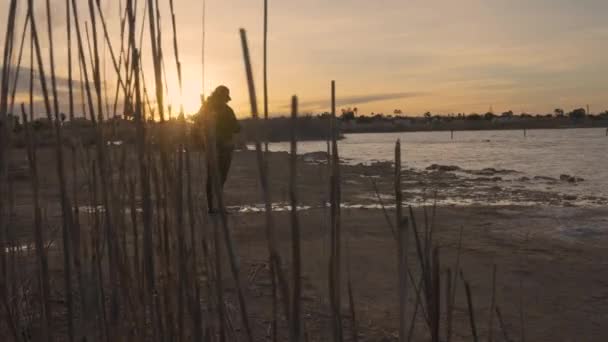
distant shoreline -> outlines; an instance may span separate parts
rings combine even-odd
[[[422,117],[387,116],[365,117],[361,116],[352,119],[338,118],[337,124],[340,135],[362,133],[433,132],[499,130],[567,129],[584,128],[608,128],[608,116],[602,115],[600,116],[589,116],[582,118],[534,116],[524,117],[519,116],[507,117],[499,117],[495,116],[490,119],[481,116],[475,119],[468,117],[451,117],[437,116],[428,118]],[[330,121],[328,116],[307,116],[298,118],[296,133],[299,141],[322,141],[327,140],[330,130]],[[273,118],[267,121],[266,134],[268,141],[273,142],[290,141],[291,120],[287,118]],[[251,141],[257,129],[250,120],[240,120],[243,126],[243,137],[245,141]]]
[[[490,127],[486,128],[458,129],[416,129],[388,131],[342,131],[343,134],[371,134],[394,133],[406,133],[429,132],[464,132],[487,131],[515,131],[528,130],[532,131],[535,130],[556,130],[579,129],[597,129],[604,128],[608,129],[608,124],[605,126],[571,126],[549,127],[542,127],[520,128],[494,128]],[[306,141],[305,139],[302,141]]]
[[[533,119],[529,121],[517,122],[471,122],[459,121],[421,124],[405,125],[370,124],[346,125],[341,125],[341,133],[345,134],[366,133],[387,133],[410,132],[429,132],[464,131],[505,130],[527,130],[550,129],[566,129],[589,128],[608,128],[608,119],[604,120],[589,120],[585,122],[577,123],[570,122],[566,123],[560,120],[538,120]]]
[[[412,117],[383,117],[379,118],[369,117],[346,120],[340,117],[336,122],[338,139],[342,139],[345,134],[370,133],[431,132],[502,130],[572,129],[581,128],[606,128],[608,133],[608,116],[588,117],[583,119],[534,117],[525,118],[515,117],[507,119],[499,117],[492,119],[478,119],[474,120],[449,117],[434,117],[430,118]],[[259,139],[263,141],[276,142],[290,141],[293,122],[288,118],[279,117],[257,122],[250,119],[239,120],[242,129],[237,138],[238,145],[243,145]],[[331,135],[331,121],[329,117],[304,116],[299,118],[294,129],[298,141],[326,141]],[[68,121],[63,124],[67,136],[86,145],[94,144],[92,131],[95,127],[89,120],[79,119],[74,121]],[[135,136],[134,122],[121,119],[113,119],[103,122],[110,139],[132,143]],[[169,136],[174,137],[181,135],[181,127],[176,119],[164,123],[148,122],[148,129],[156,135],[163,126]],[[45,132],[39,141],[39,145],[52,145],[51,133],[51,124],[42,118],[33,123],[34,130]],[[14,126],[12,141],[16,146],[25,147],[24,131],[19,123]],[[188,124],[191,135],[197,132],[197,127]],[[188,138],[197,140],[193,135]]]

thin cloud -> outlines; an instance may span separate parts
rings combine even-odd
[[[398,93],[388,93],[365,95],[361,95],[342,97],[338,97],[336,100],[336,106],[351,106],[358,105],[380,101],[393,100],[397,99],[412,98],[426,95],[428,94],[417,92],[400,92]],[[327,108],[330,106],[330,99],[322,99],[318,100],[304,101],[299,104],[303,109],[310,110],[317,110]],[[289,108],[289,105],[285,105],[280,108],[285,109]]]
[[[19,78],[17,82],[16,94],[29,92],[29,88],[30,68],[22,65],[19,71]],[[56,75],[56,84],[59,89],[67,89],[69,85],[69,81],[67,77]],[[40,77],[37,67],[34,70],[34,92],[39,93]],[[9,67],[9,73],[10,85],[12,88],[14,80],[17,75],[17,67],[13,65]],[[80,89],[82,83],[78,80],[73,78],[72,85],[74,90]],[[51,81],[50,76],[51,76],[49,71],[45,70],[46,81],[50,91]]]

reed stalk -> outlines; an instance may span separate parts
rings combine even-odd
[[[163,193],[167,195],[162,201],[163,219],[162,226],[164,234],[163,238],[164,248],[164,258],[167,282],[165,282],[163,289],[165,293],[165,308],[168,312],[165,316],[167,320],[166,325],[168,334],[174,333],[173,314],[171,299],[168,295],[170,284],[173,280],[172,275],[172,269],[168,267],[171,253],[169,238],[169,218],[167,200],[169,193],[167,186],[173,177],[168,152],[169,146],[165,130],[161,129],[159,133],[160,156],[162,176],[161,180],[163,189]],[[159,114],[161,125],[165,123],[165,115],[163,84],[163,60],[160,18],[160,13],[158,1],[148,0],[147,4],[148,14],[149,31],[152,50],[151,52],[153,61],[156,99],[156,109]],[[145,92],[145,80],[143,83]],[[141,74],[143,81],[143,71]]]
[[[337,141],[337,136],[338,132],[336,114],[336,92],[335,81],[331,81],[331,147],[331,161],[330,166],[331,170],[330,183],[330,212],[331,232],[330,241],[331,245],[330,260],[330,277],[329,281],[330,285],[330,297],[332,310],[333,324],[333,337],[335,341],[343,341],[343,336],[341,306],[341,232],[340,205],[341,201],[340,170],[340,162]]]
[[[446,297],[445,295],[446,301],[446,341],[449,342],[451,338],[453,326],[453,314],[451,297],[452,291],[452,272],[449,267],[446,272]]]
[[[176,182],[175,187],[176,205],[175,203],[178,247],[178,282],[178,336],[180,341],[184,341],[185,299],[187,292],[186,288],[187,278],[187,268],[188,264],[187,259],[185,241],[185,229],[183,203],[183,191],[184,161],[183,154],[184,144],[182,143],[178,145],[179,150],[177,174],[175,178]],[[185,134],[185,128],[182,134],[182,138]]]
[[[417,287],[415,284],[410,272],[410,280],[414,289],[416,294],[416,298],[415,302],[414,311],[411,318],[407,341],[412,341],[414,336],[416,319],[418,315],[418,310],[422,305],[421,301],[422,301],[421,291],[423,286],[423,278],[421,277]]]
[[[53,338],[53,333],[50,322],[52,316],[50,296],[50,281],[48,261],[44,246],[44,240],[42,226],[42,215],[40,201],[40,188],[38,174],[36,146],[31,133],[27,118],[23,117],[26,133],[26,143],[29,167],[30,179],[30,183],[33,195],[34,213],[35,242],[38,265],[40,293],[42,294],[41,316],[42,322],[42,331],[40,340],[46,340],[51,341]],[[32,11],[30,6],[29,11]]]
[[[93,102],[93,98],[89,81],[89,73],[85,56],[84,41],[80,26],[79,14],[77,4],[77,0],[71,0],[72,9],[74,24],[75,31],[76,31],[80,70],[82,75],[81,79],[81,83],[84,87],[84,93],[86,94],[87,106],[89,110],[89,116],[91,121],[95,126],[97,123],[95,112],[95,108]]]
[[[196,229],[196,221],[194,205],[194,200],[192,190],[192,173],[190,151],[188,146],[185,151],[186,188],[188,219],[190,226],[190,236],[191,242],[190,261],[191,259],[190,267],[192,267],[193,273],[191,279],[194,290],[194,295],[189,298],[190,304],[190,312],[192,320],[193,336],[194,340],[199,341],[203,339],[202,316],[200,303],[201,299],[200,295],[200,291],[198,261],[198,235]]]
[[[136,136],[137,157],[139,168],[140,188],[142,201],[143,241],[144,273],[146,276],[146,300],[151,312],[152,319],[158,329],[152,329],[155,340],[159,337],[158,328],[162,330],[162,324],[160,324],[158,298],[155,298],[156,289],[154,256],[152,224],[152,220],[153,210],[151,200],[150,172],[148,164],[144,107],[142,103],[141,89],[139,73],[140,68],[139,53],[136,47],[135,36],[135,13],[133,9],[133,0],[128,0],[127,2],[129,29],[129,40],[132,47],[132,54],[131,58],[134,75],[135,99],[134,116],[136,124]]]
[[[182,79],[182,71],[181,62],[179,56],[178,42],[177,38],[176,17],[174,7],[174,0],[170,0],[169,3],[170,5],[173,34],[173,42],[174,54],[178,79],[178,82],[180,94],[180,99],[183,92],[182,86],[183,88]],[[180,115],[183,111],[183,103],[180,103]]]
[[[109,47],[110,54],[117,79],[117,83],[123,90],[125,93],[127,88],[122,78],[120,71],[120,62],[116,60],[115,54],[112,45],[108,32],[105,18],[102,11],[101,7],[100,0],[95,0],[95,2],[100,21],[101,22],[104,36],[108,49]]]
[[[424,247],[420,238],[419,230],[417,224],[416,216],[414,214],[413,208],[410,206],[409,208],[410,218],[413,230],[415,241],[418,262],[420,266],[421,275],[423,280],[424,297],[425,297],[427,306],[430,305],[429,300],[429,291],[431,284],[430,279],[429,270],[427,266],[425,252],[426,248]],[[429,322],[429,330],[430,328],[430,317],[427,316],[427,322]]]
[[[292,254],[292,267],[293,271],[292,275],[293,291],[291,307],[292,308],[290,328],[291,336],[291,341],[300,341],[302,337],[301,324],[301,263],[300,228],[297,210],[297,186],[296,182],[298,177],[297,170],[297,145],[296,128],[298,117],[298,99],[293,95],[291,105],[291,127],[290,158],[290,183],[289,188],[291,212]]]
[[[96,72],[97,72],[95,68],[95,62],[93,59],[93,50],[91,44],[91,39],[89,31],[89,25],[88,21],[85,21],[85,31],[86,35],[88,52],[90,61],[89,61],[92,67],[93,76],[95,77]],[[97,120],[101,121],[100,119]]]
[[[408,268],[408,260],[407,256],[408,252],[408,220],[402,216],[402,200],[401,177],[401,143],[397,140],[395,147],[395,173],[394,184],[396,204],[396,224],[398,228],[397,232],[398,240],[398,264],[399,286],[399,340],[405,342],[408,337],[406,319],[407,297],[407,286],[408,280],[407,276]]]
[[[29,116],[30,122],[34,122],[34,107],[33,94],[34,88],[33,90],[34,84],[34,53],[33,34],[30,28],[30,50],[29,54],[30,60],[29,69],[30,67],[29,84]]]
[[[122,89],[124,115],[132,117],[132,108],[127,107],[127,98],[130,98],[129,88],[131,85],[129,77],[130,77],[128,59],[130,55],[124,49],[127,15],[127,9],[122,7],[122,2],[121,0],[119,5],[120,19],[120,51],[118,63],[118,69],[117,73],[120,74],[124,64],[125,70],[126,82],[128,86],[124,87],[124,88],[120,86],[120,82],[117,81],[114,94],[113,113],[117,113],[120,91]],[[126,59],[125,54],[129,55]]]
[[[352,272],[351,261],[352,255],[351,248],[352,232],[348,237],[346,244],[347,255],[346,259],[347,277],[347,287],[349,306],[351,318],[351,337],[354,342],[358,341],[359,337],[358,326],[355,301],[355,297],[353,289],[352,278]]]
[[[179,278],[178,309],[178,320],[179,340],[184,341],[184,321],[185,305],[184,301],[186,296],[187,268],[188,263],[185,242],[185,231],[183,215],[183,194],[184,156],[185,145],[184,138],[186,135],[186,124],[184,114],[183,104],[180,102],[180,108],[179,117],[181,133],[178,145],[178,176],[173,178],[176,180],[176,207],[178,242],[178,262]],[[176,19],[173,0],[169,0],[173,33],[173,40],[174,54],[178,78],[180,99],[183,93],[182,90],[182,72],[177,40],[177,36]]]
[[[137,191],[136,184],[136,180],[132,178],[129,181],[129,192],[130,214],[133,238],[134,257],[133,258],[133,266],[135,273],[135,277],[138,289],[141,290],[142,286],[141,277],[140,257],[139,240],[139,226],[137,216],[137,210],[136,195]]]
[[[460,273],[462,281],[463,281],[465,288],[467,299],[469,318],[471,329],[473,340],[475,342],[479,341],[478,340],[478,335],[477,331],[473,305],[471,292],[470,285],[465,279],[463,274],[462,271]]]
[[[492,296],[489,315],[490,315],[489,321],[488,332],[488,342],[493,342],[494,338],[494,314],[496,306],[496,281],[497,269],[496,265],[493,266],[492,279]]]
[[[347,284],[349,304],[351,317],[351,328],[352,340],[355,342],[359,341],[358,325],[357,320],[355,303],[353,291],[352,280],[350,276],[350,270],[349,272],[349,276]]]
[[[283,308],[289,322],[290,311],[289,306],[289,296],[288,285],[282,267],[281,257],[278,248],[278,243],[274,228],[274,224],[267,171],[267,164],[264,157],[259,137],[257,134],[254,138],[256,149],[256,156],[260,183],[262,190],[265,211],[266,227],[266,235],[270,257],[271,261],[274,265],[278,281],[278,286],[283,302]],[[259,129],[259,116],[257,104],[257,100],[249,51],[245,29],[241,29],[240,34],[248,85],[252,117],[256,125]]]
[[[14,106],[17,88],[19,79],[20,79],[19,74],[20,76],[21,65],[25,41],[27,28],[29,23],[30,18],[29,13],[26,13],[26,17],[24,23],[21,37],[19,51],[16,65],[16,69],[15,76],[13,82],[11,94],[11,98],[8,112],[13,113],[15,116],[14,110]]]
[[[93,0],[89,0],[88,5],[92,31],[94,69],[93,76],[93,80],[96,96],[97,114],[99,123],[96,128],[96,149],[101,187],[101,197],[103,206],[106,210],[104,212],[104,227],[108,258],[107,265],[109,273],[110,289],[110,320],[112,325],[118,324],[119,308],[119,296],[120,286],[117,272],[120,268],[118,257],[119,254],[116,235],[114,229],[115,222],[112,213],[115,212],[114,207],[114,202],[110,197],[114,194],[112,181],[109,166],[110,161],[107,155],[103,130],[103,98],[101,86],[100,65],[100,60],[97,35],[97,20]]]
[[[68,334],[68,338],[70,342],[74,341],[74,329],[72,283],[71,284],[72,270],[71,249],[72,240],[71,236],[72,216],[72,212],[67,188],[65,170],[63,151],[63,139],[61,126],[55,69],[52,26],[52,20],[50,0],[46,0],[47,24],[47,31],[49,39],[49,54],[51,82],[53,97],[53,106],[55,125],[56,163],[59,185],[62,214],[63,250],[64,260],[64,281],[67,310]],[[35,25],[33,15],[32,16],[32,27]]]
[[[12,51],[14,34],[15,22],[17,11],[17,0],[10,0],[9,7],[6,32],[5,37],[5,43],[3,53],[2,76],[0,84],[0,118],[3,124],[6,119],[7,114],[9,83],[10,83],[10,72],[12,55]],[[7,125],[1,126],[6,130]],[[29,10],[28,12],[28,18],[29,16]]]
[[[503,337],[506,342],[512,342],[513,340],[509,337],[508,332],[505,325],[501,311],[498,305],[495,309],[499,324],[503,333]]]
[[[214,221],[213,228],[214,245],[215,257],[215,278],[217,302],[216,304],[217,314],[217,319],[219,323],[219,338],[220,342],[226,341],[226,314],[225,312],[222,274],[222,269],[221,262],[222,258],[220,238],[219,229],[217,222],[218,221]]]
[[[202,0],[202,9],[201,24],[202,28],[201,43],[201,96],[201,105],[205,99],[204,90],[205,92],[205,51],[206,19],[206,0]]]
[[[524,308],[523,289],[523,279],[520,279],[519,284],[519,310],[520,332],[520,338],[521,342],[525,342],[526,340],[526,332]]]
[[[7,296],[3,296],[2,301],[2,305],[4,306],[6,318],[5,317],[6,323],[14,341],[19,342],[22,340],[21,337],[20,332],[25,330],[17,325],[19,324],[17,321],[19,313],[17,312],[13,313],[11,310],[11,305]]]
[[[71,209],[67,209],[69,203],[66,196],[65,177],[63,167],[63,159],[61,141],[61,134],[58,119],[58,100],[56,95],[54,97],[55,128],[57,169],[60,185],[61,202],[62,212],[62,224],[64,248],[69,248],[69,224]],[[37,61],[47,118],[51,123],[53,110],[51,107],[42,58],[34,12],[33,1],[28,0],[28,10],[31,21],[31,28],[34,46],[36,53]],[[71,284],[69,276],[71,277],[70,268],[71,270],[69,252],[64,251],[64,264],[66,296],[71,296]],[[48,277],[48,266],[43,261],[42,265],[43,279]],[[51,73],[51,80],[54,94],[56,94],[56,88],[54,70]],[[68,320],[72,320],[71,300],[68,305]],[[44,296],[48,298],[50,289],[43,285],[43,290]],[[50,22],[50,6],[47,2],[47,21]],[[52,317],[50,310],[50,304],[45,309],[48,318]],[[52,47],[52,35],[49,31],[49,40]],[[42,240],[38,244],[41,249],[43,245]],[[51,56],[53,55],[51,47],[49,52]],[[42,239],[43,236],[37,236],[37,239]],[[69,334],[73,337],[73,329]],[[51,69],[53,69],[53,62],[51,62]],[[49,340],[53,334],[49,333]]]
[[[7,111],[11,54],[12,52],[12,42],[15,23],[17,4],[17,0],[11,0],[9,7],[6,31],[4,43],[3,58],[0,86],[0,278],[0,296],[2,296],[7,312],[9,311],[8,302],[8,269],[5,246],[7,245],[7,232],[8,226],[5,220],[5,211],[7,211],[5,201],[5,194],[9,192],[5,189],[8,184],[8,168],[10,145],[10,141],[9,137],[11,132],[9,128],[8,115]]]
[[[429,305],[429,312],[432,312],[432,316],[431,320],[432,324],[432,330],[431,332],[433,340],[437,342],[440,342],[441,309],[441,295],[440,258],[439,247],[434,247],[432,260],[433,264],[432,269],[432,302],[431,300],[433,306]]]
[[[91,266],[94,271],[94,282],[96,286],[94,293],[96,297],[98,324],[102,335],[107,341],[111,341],[111,330],[105,303],[106,293],[102,263],[103,252],[101,242],[102,237],[101,228],[101,219],[99,214],[99,210],[95,209],[94,214],[94,223],[92,235],[92,249]],[[96,160],[93,160],[91,164],[91,176],[92,199],[91,203],[97,208],[96,204],[99,203],[98,176],[98,168]],[[108,211],[106,207],[104,211]]]
[[[208,154],[207,158],[209,158],[211,163],[211,175],[214,197],[214,201],[218,204],[219,212],[219,223],[218,218],[215,214],[212,218],[214,226],[214,230],[221,228],[232,274],[236,286],[242,323],[243,323],[246,335],[248,341],[253,341],[253,337],[249,320],[248,312],[240,278],[239,263],[237,259],[236,250],[228,225],[226,210],[224,203],[222,185],[221,187],[220,178],[216,139],[216,126],[215,115],[213,112],[210,116],[209,129],[207,129],[206,145]],[[221,248],[216,240],[216,250]],[[218,305],[223,306],[223,301],[220,301]],[[219,277],[215,281],[222,281]],[[218,253],[220,252],[216,251],[216,258]],[[215,231],[214,234],[219,234]],[[216,263],[221,262],[216,260]]]
[[[78,193],[77,155],[76,150],[77,138],[72,136],[71,148],[72,178],[72,190],[73,212],[72,241],[73,239],[74,261],[78,279],[80,293],[83,293],[82,272],[80,262],[81,257],[80,248],[80,227],[79,216]],[[74,102],[73,79],[72,52],[72,23],[70,5],[70,0],[66,0],[67,41],[68,63],[68,93],[69,115],[70,122],[74,120]],[[84,304],[81,309],[84,309]]]
[[[446,313],[448,318],[447,325],[447,332],[446,341],[450,342],[452,335],[452,321],[453,313],[455,306],[455,300],[457,288],[457,275],[460,268],[460,262],[462,247],[462,240],[464,227],[461,226],[459,233],[459,240],[457,249],[457,253],[455,263],[453,268],[454,272],[453,278],[449,273],[448,276],[451,277],[450,282],[450,292],[446,298],[447,304],[447,311]]]
[[[271,283],[272,291],[271,289],[272,303],[272,311],[271,334],[271,340],[274,342],[278,341],[278,308],[277,278],[274,264],[273,260],[269,259]]]
[[[267,49],[268,27],[268,0],[264,0],[264,10],[263,45],[263,78],[264,116],[265,123],[264,136],[264,151],[268,154],[268,85],[267,62]]]
[[[370,183],[371,183],[377,200],[380,205],[383,215],[388,226],[395,241],[398,241],[397,233],[394,226],[395,226],[392,221],[381,197],[380,194],[376,181],[372,179],[370,179]]]
[[[160,28],[157,26],[159,22],[155,20],[155,5],[154,0],[148,0],[148,8],[149,28],[153,61],[155,80],[156,93],[157,107],[161,122],[165,122],[164,111],[164,103],[162,74],[161,63],[161,50],[162,48],[159,43],[159,32]]]

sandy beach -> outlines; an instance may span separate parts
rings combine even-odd
[[[603,322],[608,317],[608,260],[605,247],[608,236],[602,228],[608,226],[608,210],[601,206],[603,199],[593,199],[598,203],[586,206],[556,194],[524,189],[515,191],[495,179],[506,170],[485,171],[486,175],[467,176],[435,165],[428,170],[404,170],[403,179],[404,202],[413,204],[415,218],[421,228],[426,219],[432,227],[435,244],[439,247],[442,270],[460,268],[470,284],[479,335],[487,337],[491,305],[493,266],[497,269],[496,302],[502,314],[504,330],[494,327],[494,336],[502,336],[506,332],[512,340],[549,341],[604,341],[608,334]],[[343,284],[343,310],[346,322],[350,319],[346,283],[349,268],[355,298],[356,318],[361,341],[395,340],[398,331],[397,268],[396,242],[391,231],[394,219],[393,168],[390,162],[370,165],[342,165]],[[271,284],[267,260],[268,254],[261,194],[254,151],[240,151],[235,154],[225,194],[230,229],[235,243],[255,336],[261,340],[268,338],[271,311]],[[329,249],[328,169],[321,153],[299,157],[298,174],[299,215],[302,235],[304,320],[310,341],[324,341],[330,336],[327,273]],[[284,268],[289,273],[290,255],[290,223],[288,203],[288,153],[269,153],[268,158],[271,195]],[[41,175],[43,204],[48,225],[46,240],[59,242],[59,212],[51,150],[41,150],[38,156],[45,176]],[[15,181],[15,218],[10,234],[22,245],[33,244],[30,183],[25,178]],[[463,281],[458,281],[454,319],[455,340],[467,341],[472,338]],[[205,173],[199,156],[195,154],[193,192],[203,211]],[[87,186],[79,172],[81,184],[79,197],[81,221],[85,227],[92,222],[91,203],[87,202]],[[60,258],[51,246],[49,250],[54,282],[59,284],[61,269]],[[415,242],[410,238],[410,265],[414,279],[419,279]],[[230,273],[225,271],[224,278],[229,303],[237,306]],[[419,315],[414,332],[415,340],[426,340],[425,320]],[[410,284],[409,301],[413,309],[417,293]],[[21,165],[23,157],[14,151],[14,165]],[[209,220],[205,218],[206,225],[199,228],[210,235]],[[33,253],[25,251],[24,257],[33,257]]]

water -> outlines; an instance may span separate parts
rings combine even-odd
[[[420,169],[425,168],[432,164],[455,165],[465,169],[478,169],[489,168],[517,170],[522,173],[517,177],[525,177],[545,176],[559,179],[560,175],[567,174],[586,179],[574,186],[560,182],[548,186],[544,184],[526,183],[530,187],[542,187],[546,190],[554,190],[565,193],[592,196],[608,197],[608,139],[603,128],[589,128],[585,129],[562,129],[528,130],[525,138],[522,130],[470,131],[454,131],[454,139],[450,140],[450,132],[373,133],[365,134],[348,134],[339,143],[340,156],[348,163],[370,163],[378,161],[392,161],[394,157],[394,143],[400,138],[402,145],[402,158],[404,166]],[[326,150],[326,143],[321,141],[298,143],[299,154]],[[272,143],[269,148],[273,151],[289,151],[289,143]]]

